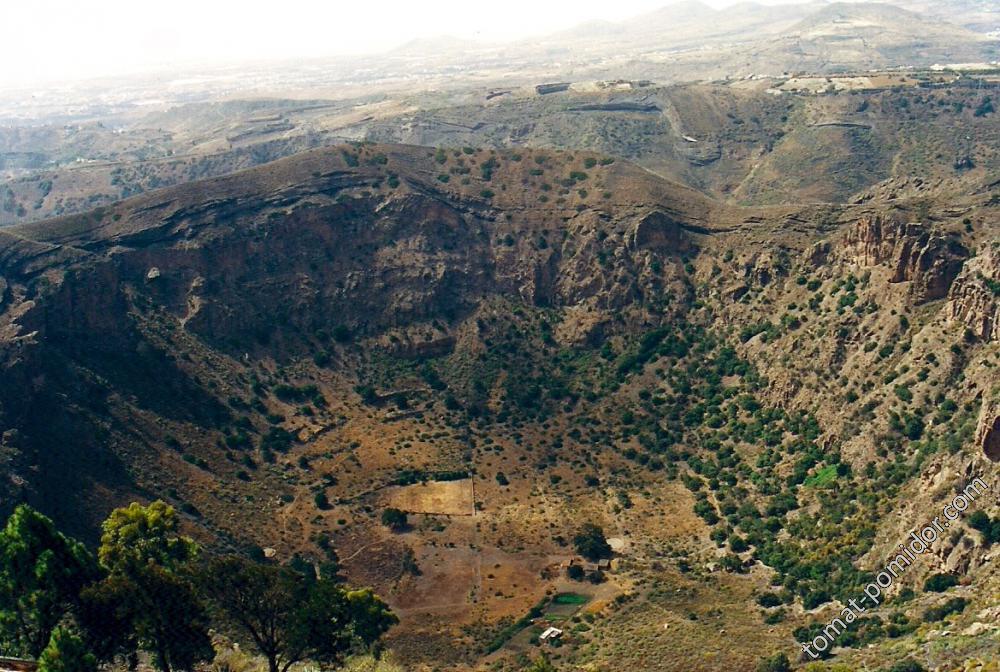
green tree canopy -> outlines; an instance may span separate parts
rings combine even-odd
[[[582,556],[590,560],[595,561],[605,558],[609,558],[614,554],[604,535],[603,529],[596,525],[588,523],[583,526],[580,531],[574,538],[574,544],[578,553]]]
[[[80,624],[90,650],[102,661],[110,661],[118,657],[127,659],[129,669],[134,669],[138,663],[137,654],[139,647],[131,619],[131,614],[127,606],[128,602],[121,598],[127,587],[120,585],[128,581],[123,577],[108,578],[100,582],[88,587],[81,594]]]
[[[213,652],[207,630],[207,618],[198,594],[188,577],[190,573],[188,564],[197,554],[197,545],[191,540],[179,535],[176,511],[159,500],[148,506],[133,503],[129,507],[116,509],[104,523],[99,558],[110,574],[107,578],[87,592],[86,598],[92,607],[86,610],[89,616],[99,618],[101,608],[110,615],[116,631],[104,633],[114,637],[110,649],[132,655],[136,647],[149,652],[156,667],[163,672],[192,669],[195,663],[211,658]]]
[[[38,660],[38,672],[97,672],[97,659],[88,649],[80,637],[68,629],[58,626],[52,633],[48,644],[41,654]]]
[[[345,653],[358,646],[370,647],[396,620],[386,605],[369,591],[353,591],[349,593],[329,579],[309,577],[291,568],[260,564],[243,558],[229,556],[211,560],[201,574],[199,584],[212,601],[231,623],[244,632],[267,660],[270,672],[286,672],[294,664],[306,659],[329,664],[339,663]]]
[[[366,649],[371,649],[392,626],[398,623],[398,619],[384,602],[369,588],[348,591],[346,595],[354,635]]]
[[[397,531],[405,529],[408,523],[408,516],[404,511],[391,507],[385,509],[381,516],[381,521],[383,525]]]
[[[113,612],[112,621],[125,627],[117,631],[122,646],[142,649],[150,653],[155,667],[163,672],[175,670],[191,670],[197,662],[211,659],[214,654],[207,631],[207,618],[199,597],[190,580],[152,564],[133,576],[113,575],[95,587],[91,594]]]
[[[196,545],[190,538],[179,536],[176,510],[161,501],[157,501],[147,506],[134,502],[126,508],[115,509],[103,525],[99,556],[100,561],[110,572],[126,574],[136,571],[150,564],[158,565],[163,568],[172,571],[195,556],[197,551]]]
[[[5,651],[19,655],[38,657],[49,643],[53,631],[68,611],[77,608],[79,594],[83,587],[99,578],[99,569],[93,557],[82,544],[59,533],[50,519],[24,504],[17,507],[0,533],[0,641]]]

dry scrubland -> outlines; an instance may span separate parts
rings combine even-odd
[[[162,497],[179,510],[184,530],[208,550],[326,567],[354,585],[372,585],[399,617],[382,660],[352,658],[348,670],[525,670],[543,651],[557,670],[754,670],[763,658],[785,652],[797,670],[885,670],[909,660],[942,672],[988,670],[998,656],[1000,512],[995,497],[986,499],[895,584],[888,601],[844,635],[833,659],[806,666],[798,653],[907,536],[975,476],[995,483],[1000,452],[1000,207],[996,72],[930,69],[932,63],[989,60],[996,44],[981,35],[981,15],[966,7],[964,28],[882,5],[740,9],[721,13],[687,2],[618,27],[611,38],[570,32],[511,53],[465,51],[456,85],[454,58],[415,45],[365,67],[370,84],[351,72],[271,73],[267,100],[217,99],[192,91],[161,107],[82,107],[75,118],[0,128],[0,459],[12,478],[2,503],[26,499],[91,543],[110,507]],[[590,554],[611,561],[599,572],[579,569],[589,524],[610,544]],[[261,662],[230,646],[215,666],[233,672],[259,670]],[[537,641],[550,625],[565,631],[554,646]]]

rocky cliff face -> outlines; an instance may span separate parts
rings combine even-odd
[[[890,217],[876,214],[863,217],[845,233],[841,242],[840,257],[848,262],[867,267],[883,265],[890,269],[890,283],[910,282],[912,296],[916,304],[943,298],[947,295],[949,287],[960,271],[968,252],[957,240],[934,232],[931,227],[918,223],[905,223]]]
[[[121,326],[121,287],[130,286],[181,321],[185,328],[207,339],[246,341],[260,336],[261,325],[290,325],[305,332],[341,324],[375,331],[443,314],[459,315],[487,293],[510,293],[538,305],[573,305],[587,301],[602,309],[617,309],[662,289],[674,275],[671,261],[692,249],[677,212],[657,205],[660,194],[649,193],[622,207],[606,204],[549,207],[523,203],[531,188],[485,197],[428,183],[408,163],[414,160],[415,147],[392,158],[413,172],[405,184],[386,189],[384,163],[351,171],[338,152],[319,153],[286,166],[283,173],[256,172],[246,183],[223,179],[189,190],[182,188],[137,199],[115,209],[24,229],[11,236],[3,258],[5,276],[31,284],[44,275],[50,281],[64,271],[88,274],[88,283],[59,281],[42,309],[58,313],[59,319],[41,319],[36,328],[62,335],[113,331]],[[205,190],[212,190],[212,199],[199,198]]]
[[[948,321],[961,325],[977,338],[988,343],[1000,340],[1000,251],[991,245],[974,257],[968,260],[949,291],[946,313]],[[989,398],[984,401],[976,429],[976,444],[987,458],[995,462],[1000,462],[1000,409],[995,398]]]
[[[989,408],[984,408],[977,429],[976,442],[982,449],[983,453],[986,457],[994,462],[1000,462],[1000,412],[994,407]]]
[[[991,247],[969,260],[956,280],[949,294],[948,311],[950,319],[963,324],[981,339],[991,341],[1000,339],[1000,323],[998,323],[998,298],[1000,298],[1000,252]]]

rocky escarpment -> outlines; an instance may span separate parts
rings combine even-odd
[[[981,447],[983,454],[993,462],[1000,462],[1000,408],[994,403],[992,404],[984,404],[977,427],[976,438],[976,444]]]
[[[495,191],[433,179],[439,169],[422,148],[369,149],[366,166],[346,150],[312,153],[259,170],[153,194],[91,214],[22,227],[0,253],[5,277],[28,288],[54,268],[47,280],[76,287],[65,297],[56,292],[33,316],[54,309],[60,319],[42,319],[33,328],[62,335],[113,331],[119,323],[105,323],[124,309],[110,304],[125,285],[162,307],[198,336],[247,348],[270,336],[265,332],[288,326],[303,334],[340,325],[372,332],[440,316],[458,316],[488,293],[513,294],[533,304],[559,306],[587,303],[600,310],[616,310],[661,292],[676,279],[679,255],[694,249],[686,225],[704,231],[690,219],[690,206],[673,197],[660,181],[621,204],[553,204],[524,184],[537,172],[520,159],[506,161],[490,153],[459,159],[456,174],[468,173],[470,163],[481,162]],[[612,166],[603,180],[628,180],[631,190],[649,181],[648,174]],[[58,281],[65,269],[90,275],[88,286]],[[566,188],[560,201],[585,199]],[[568,164],[558,170],[585,179]]]
[[[950,321],[963,326],[967,332],[986,342],[1000,341],[1000,251],[990,246],[968,261],[949,292],[947,308],[947,316]],[[994,397],[985,401],[981,410],[976,433],[976,443],[986,457],[995,462],[1000,462],[1000,407]]]
[[[978,337],[988,341],[1000,340],[1000,321],[998,317],[1000,294],[1000,252],[993,248],[989,248],[967,262],[949,292],[948,313],[951,320],[962,323]]]
[[[905,223],[887,216],[869,215],[862,218],[843,235],[838,256],[846,262],[868,267],[881,265],[889,268],[891,283],[910,282],[913,301],[919,303],[940,299],[946,296],[953,281],[959,273],[968,254],[964,246],[955,238],[937,233],[930,226],[919,223]]]
[[[531,181],[541,162],[487,153],[447,157],[459,177],[475,166],[483,178],[448,181],[435,153],[422,148],[365,146],[314,152],[245,173],[148,194],[99,211],[10,229],[0,237],[0,369],[7,384],[0,389],[0,426],[20,429],[15,471],[47,475],[27,481],[26,494],[77,531],[91,523],[72,506],[79,494],[109,488],[125,496],[140,492],[123,457],[153,437],[139,438],[128,419],[139,414],[216,431],[232,416],[224,383],[192,358],[223,368],[248,358],[290,362],[313,353],[323,336],[345,328],[355,339],[388,337],[391,332],[433,333],[432,342],[393,343],[411,356],[445,352],[456,343],[451,330],[492,296],[540,307],[578,308],[597,324],[615,323],[619,329],[667,314],[662,297],[683,295],[687,283],[681,255],[695,251],[694,237],[704,235],[704,202],[632,167],[586,165],[581,158],[546,154],[544,168],[563,179],[612,189],[617,181],[628,182],[620,201],[587,199],[586,190],[565,188],[555,204]]]

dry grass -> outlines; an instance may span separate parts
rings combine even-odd
[[[472,479],[466,479],[458,481],[428,482],[387,489],[385,496],[386,504],[409,513],[457,516],[471,516],[474,511]]]

